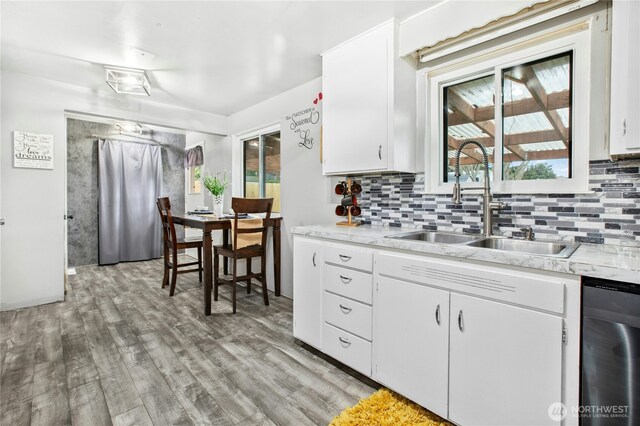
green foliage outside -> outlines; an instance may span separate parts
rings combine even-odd
[[[505,174],[507,180],[527,180],[550,179],[556,179],[557,176],[553,169],[552,164],[544,163],[531,164],[527,162],[523,162],[515,166],[511,163],[506,163]]]
[[[245,181],[248,182],[258,182],[259,178],[258,171],[250,170],[252,171],[249,170],[245,171]],[[280,181],[280,175],[278,174],[273,174],[267,173],[265,176],[265,183],[279,183]]]

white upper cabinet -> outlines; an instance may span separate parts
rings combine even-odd
[[[640,108],[638,100],[640,96],[640,86],[638,77],[640,73],[640,25],[640,1],[614,1],[612,15],[612,53],[611,76],[610,141],[610,155],[615,156],[623,156],[633,154],[640,157]]]
[[[395,21],[389,21],[323,54],[323,173],[330,174],[361,173],[379,171],[394,171],[415,172],[416,102],[416,66],[398,55],[398,29]]]

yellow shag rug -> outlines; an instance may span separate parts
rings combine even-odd
[[[435,414],[397,394],[383,387],[370,396],[359,401],[355,406],[346,409],[334,419],[329,426],[449,426],[453,425]]]

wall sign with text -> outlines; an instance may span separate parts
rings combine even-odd
[[[320,136],[321,119],[321,115],[318,103],[322,100],[322,93],[320,92],[313,102],[313,106],[305,108],[286,116],[280,130],[286,132],[291,132],[298,136],[298,146],[303,148],[312,149],[315,142],[319,140]]]
[[[14,167],[23,168],[48,169],[53,169],[53,135],[41,134],[18,131],[14,131],[14,149],[13,153],[14,159],[13,163]]]

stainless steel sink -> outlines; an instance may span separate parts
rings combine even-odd
[[[491,237],[469,242],[465,245],[474,247],[485,248],[504,251],[517,252],[567,258],[579,247],[580,243],[547,242],[539,241],[533,241]]]
[[[386,237],[389,238],[436,243],[457,244],[466,243],[478,239],[478,235],[470,235],[455,233],[450,233],[434,231],[418,231],[407,233],[390,235]]]

